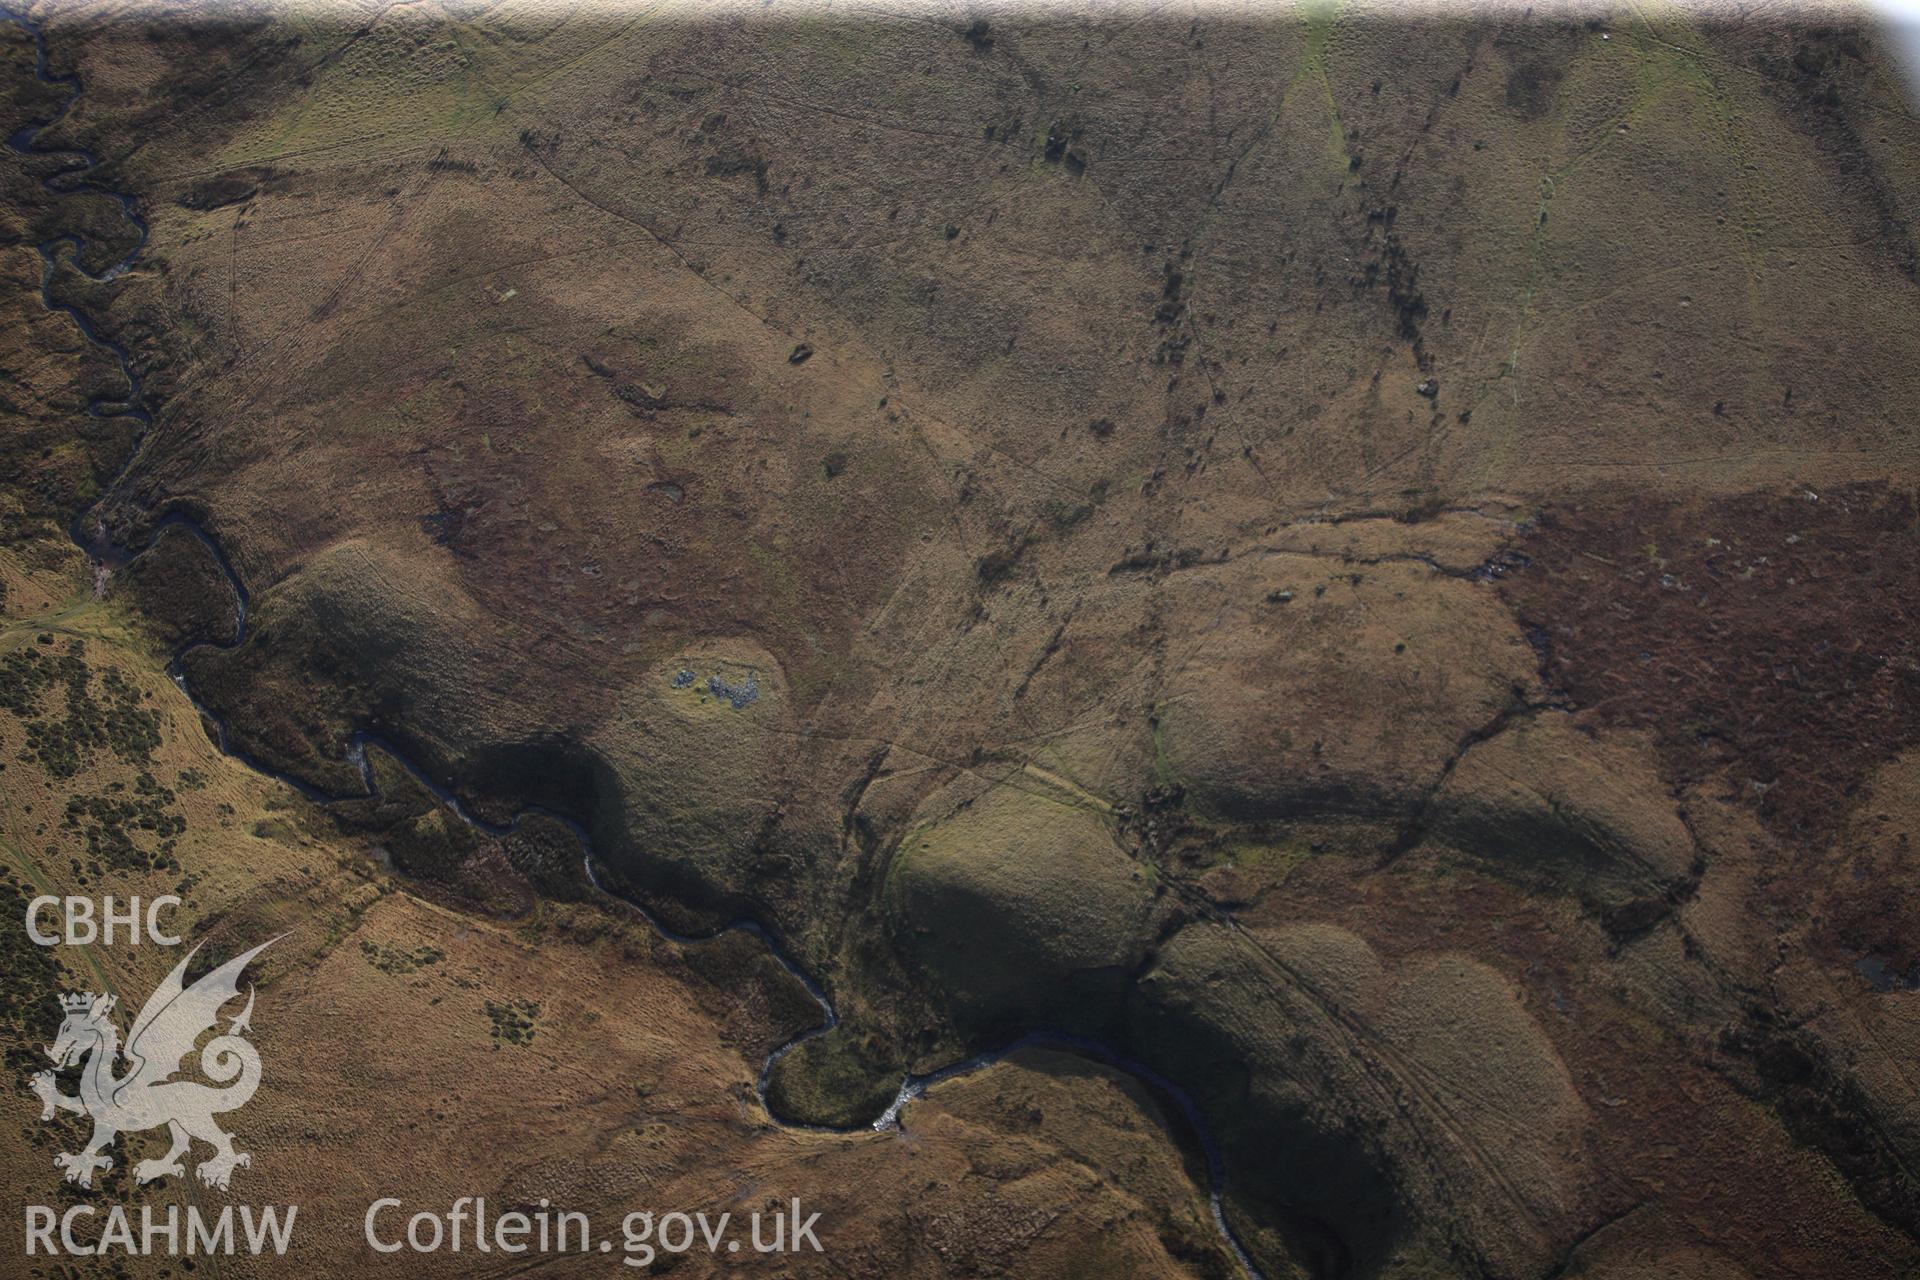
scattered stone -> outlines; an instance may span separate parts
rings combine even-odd
[[[716,698],[726,702],[735,710],[741,709],[759,697],[759,691],[754,673],[749,672],[744,681],[739,683],[730,683],[717,674],[710,675],[707,681],[707,690]]]

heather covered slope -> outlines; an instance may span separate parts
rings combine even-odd
[[[868,1120],[900,1080],[1040,1027],[1092,1038],[1190,1090],[1223,1138],[1232,1217],[1269,1274],[1904,1274],[1919,1256],[1910,991],[1920,938],[1875,899],[1913,888],[1901,822],[1919,730],[1912,632],[1920,139],[1876,35],[1851,13],[1678,10],[1397,17],[1371,9],[811,11],[419,6],[173,21],[69,5],[48,26],[90,88],[62,128],[140,195],[151,247],[112,287],[71,285],[141,356],[157,425],[98,515],[134,547],[173,512],[209,531],[253,594],[246,642],[188,653],[185,678],[248,756],[336,794],[361,785],[350,744],[370,732],[496,820],[533,801],[584,823],[607,880],[688,926],[760,920],[831,990],[843,1025],[778,1061],[768,1096],[786,1119]],[[27,303],[7,330],[22,358],[85,377]],[[17,177],[23,241],[47,196]]]

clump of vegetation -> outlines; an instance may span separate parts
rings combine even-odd
[[[148,696],[112,667],[101,673],[96,697],[92,670],[84,660],[82,645],[75,642],[59,655],[46,655],[38,649],[19,649],[0,659],[0,707],[26,722],[25,748],[20,758],[38,762],[56,778],[71,778],[90,763],[104,749],[128,764],[147,765],[160,745],[158,712],[143,705]],[[46,696],[57,684],[65,686],[64,717],[42,711]]]
[[[13,928],[0,930],[0,1039],[5,1041],[4,1061],[10,1077],[21,1079],[49,1065],[37,1047],[51,1042],[63,1015],[54,997],[62,988],[62,976],[52,948],[37,946],[17,923],[24,918],[28,903],[38,892],[9,873],[0,870],[0,916],[15,923]]]
[[[396,975],[406,975],[438,964],[444,957],[444,953],[436,947],[425,945],[406,951],[388,947],[363,939],[359,945],[362,955],[371,966],[381,972]]]
[[[491,1023],[490,1035],[498,1047],[500,1043],[523,1045],[531,1043],[535,1034],[535,1021],[540,1011],[539,1003],[528,1000],[516,1000],[502,1003],[489,1000],[483,1005]]]
[[[67,829],[79,832],[91,861],[85,870],[97,876],[106,868],[120,871],[179,870],[173,855],[186,826],[184,817],[172,811],[177,795],[144,770],[137,777],[130,795],[121,782],[109,783],[101,793],[71,795],[62,822]],[[154,842],[150,849],[141,847],[147,839]]]

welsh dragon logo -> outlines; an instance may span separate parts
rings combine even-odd
[[[218,1023],[222,1006],[238,996],[241,971],[276,938],[238,956],[186,987],[183,976],[198,947],[186,955],[148,999],[131,1028],[124,1051],[111,1014],[117,997],[80,992],[59,997],[66,1016],[47,1054],[61,1069],[84,1062],[77,1096],[60,1093],[53,1070],[34,1075],[29,1086],[43,1103],[42,1121],[62,1111],[92,1116],[95,1128],[83,1151],[55,1155],[54,1166],[65,1169],[65,1180],[90,1189],[94,1173],[112,1168],[112,1157],[103,1153],[119,1134],[167,1126],[172,1144],[164,1158],[141,1160],[134,1169],[136,1183],[144,1184],[165,1176],[184,1176],[183,1159],[195,1139],[214,1148],[215,1155],[198,1163],[196,1173],[203,1183],[226,1190],[235,1169],[251,1162],[213,1118],[251,1100],[261,1079],[260,1055],[247,1039],[254,1000],[250,984],[245,1008],[200,1050],[199,1070],[219,1087],[174,1078],[202,1035]],[[117,1050],[131,1064],[124,1075],[113,1074]]]

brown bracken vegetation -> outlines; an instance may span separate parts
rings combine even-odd
[[[1832,833],[1871,769],[1920,740],[1920,536],[1913,492],[1878,484],[1856,484],[1820,492],[1804,487],[1693,501],[1611,494],[1551,509],[1519,543],[1532,563],[1504,579],[1501,592],[1531,631],[1548,683],[1608,723],[1648,730],[1657,740],[1663,765],[1677,781],[1724,770],[1780,836],[1810,838]]]

